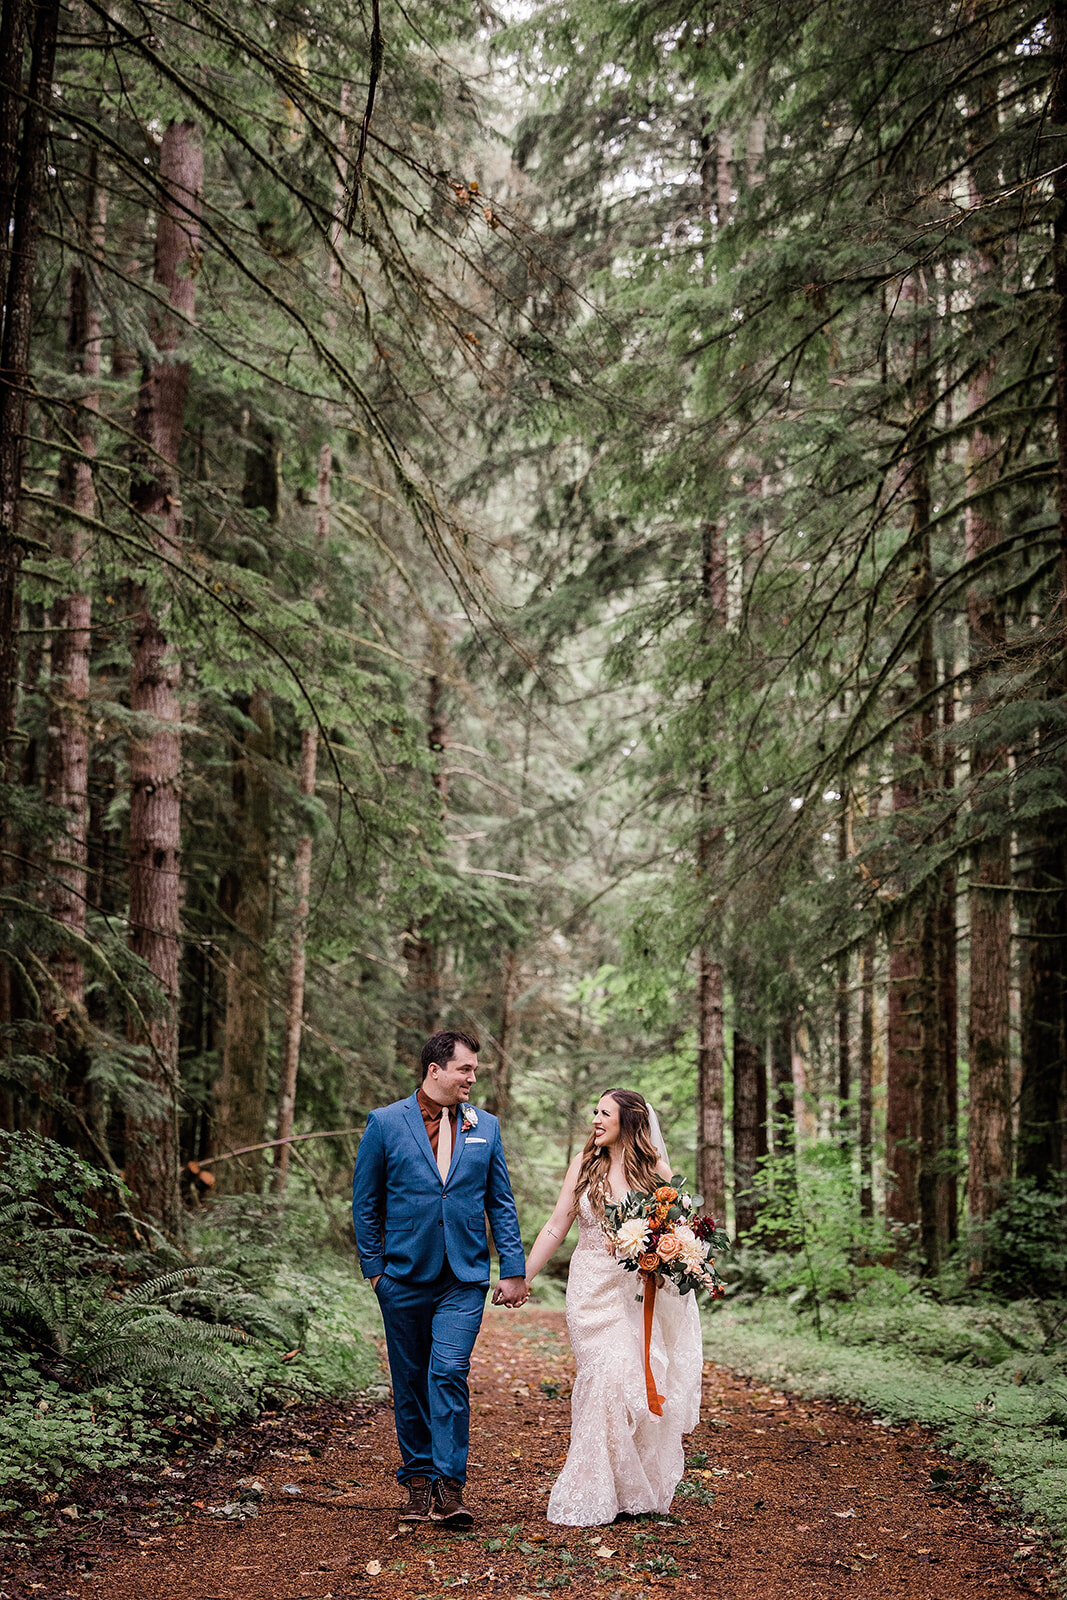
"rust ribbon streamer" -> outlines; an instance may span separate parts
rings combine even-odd
[[[650,1411],[657,1416],[662,1416],[664,1399],[657,1391],[651,1365],[650,1356],[652,1325],[657,1286],[655,1273],[641,1273],[644,1280],[643,1310],[644,1326],[644,1362],[647,1399]]]

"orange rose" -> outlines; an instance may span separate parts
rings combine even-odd
[[[669,1186],[661,1186],[654,1191],[653,1197],[659,1202],[669,1205],[677,1201],[678,1197],[677,1191],[673,1188]]]
[[[667,1220],[669,1208],[666,1204],[661,1204],[656,1207],[654,1215],[654,1219],[657,1223],[661,1223]]]
[[[681,1243],[674,1234],[664,1234],[659,1240],[656,1248],[661,1261],[668,1262],[676,1258],[681,1249]]]
[[[650,1273],[657,1271],[660,1265],[660,1256],[653,1252],[648,1252],[639,1256],[638,1266],[641,1271]]]

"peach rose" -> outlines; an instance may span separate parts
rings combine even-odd
[[[677,1201],[678,1197],[677,1191],[673,1188],[669,1186],[661,1186],[654,1191],[653,1197],[658,1201],[669,1205]]]
[[[681,1250],[681,1243],[672,1233],[661,1236],[657,1244],[657,1252],[662,1262],[669,1262],[676,1258]]]
[[[653,1252],[648,1252],[639,1256],[638,1266],[641,1271],[651,1273],[657,1271],[661,1263],[659,1255]]]

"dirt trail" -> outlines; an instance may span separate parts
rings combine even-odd
[[[1052,1595],[1047,1546],[1001,1524],[970,1482],[917,1430],[884,1430],[845,1408],[797,1400],[707,1366],[701,1424],[688,1443],[690,1494],[676,1498],[672,1520],[642,1519],[601,1529],[561,1529],[544,1522],[548,1490],[567,1449],[571,1366],[562,1313],[542,1309],[511,1313],[489,1307],[474,1358],[470,1500],[479,1513],[475,1532],[456,1536],[432,1527],[397,1536],[395,1525],[397,1451],[389,1407],[320,1408],[317,1412],[266,1418],[212,1454],[212,1465],[176,1464],[109,1513],[100,1530],[80,1542],[73,1527],[36,1569],[0,1579],[0,1600],[55,1600],[92,1595],[119,1600],[431,1600],[456,1587],[489,1597],[534,1597],[562,1589],[561,1600],[689,1594],[725,1600],[791,1600],[813,1596],[863,1596],[867,1600],[1001,1600],[1021,1594]],[[218,1508],[239,1500],[237,1480],[253,1474],[267,1489],[254,1518],[218,1517]]]

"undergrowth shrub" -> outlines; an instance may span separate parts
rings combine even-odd
[[[284,1209],[277,1201],[224,1202],[201,1215],[188,1255],[148,1231],[127,1212],[129,1196],[121,1181],[48,1139],[20,1133],[0,1135],[0,1494],[63,1485],[82,1472],[128,1464],[181,1438],[209,1434],[273,1402],[355,1392],[375,1379],[378,1358],[362,1332],[370,1296],[356,1290],[355,1264],[323,1249],[320,1217],[298,1200]]]
[[[984,1228],[987,1262],[983,1283],[993,1292],[1007,1298],[1056,1296],[1067,1292],[1067,1199],[1061,1187],[1052,1190],[1040,1188],[1032,1179],[1015,1181],[1008,1189],[1000,1205]]]
[[[879,1219],[861,1218],[849,1156],[839,1146],[826,1142],[792,1155],[763,1159],[757,1177],[760,1200],[759,1217],[741,1249],[721,1265],[732,1294],[743,1298],[767,1294],[782,1298],[800,1314],[810,1314],[820,1336],[825,1323],[853,1313],[860,1303],[894,1306],[912,1292],[913,1281],[895,1265],[902,1240]]]

